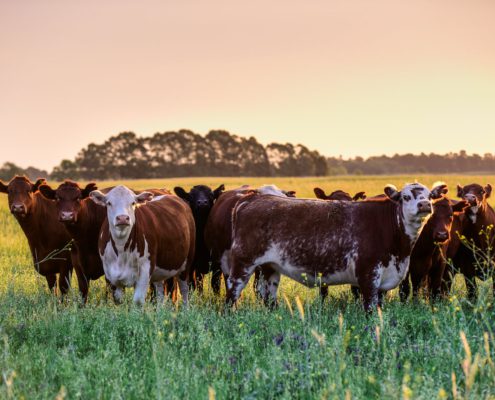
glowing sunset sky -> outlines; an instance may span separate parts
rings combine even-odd
[[[382,154],[457,151],[461,149],[477,153],[495,152],[495,0],[341,0],[199,1],[186,0],[134,1],[116,0],[94,1],[0,0],[0,124],[1,142],[0,163],[11,160],[24,167],[31,165],[50,169],[64,158],[71,158],[91,141],[100,143],[112,135],[128,129],[145,136],[158,132],[186,128],[202,134],[211,129],[224,129],[243,136],[254,136],[264,144],[274,141],[301,143],[326,155],[363,156]]]

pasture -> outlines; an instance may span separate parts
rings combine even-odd
[[[490,281],[480,284],[480,297],[474,305],[466,301],[464,282],[458,275],[450,298],[431,304],[425,299],[404,304],[399,302],[396,290],[388,294],[382,311],[366,317],[360,302],[353,301],[348,286],[332,287],[328,299],[322,304],[316,292],[282,277],[278,309],[270,311],[255,299],[251,286],[246,287],[236,312],[224,312],[223,297],[215,298],[207,285],[205,294],[193,293],[188,309],[167,301],[162,307],[149,303],[142,308],[132,305],[132,290],[127,290],[124,304],[117,306],[107,297],[103,278],[90,287],[88,305],[81,306],[74,276],[70,295],[63,302],[48,293],[45,279],[35,273],[25,237],[7,208],[7,196],[0,195],[0,369],[1,377],[0,398],[83,398],[128,399],[139,398],[180,399],[343,398],[420,399],[448,398],[495,399],[495,315]],[[128,181],[123,183],[136,189],[155,187],[191,186],[198,183],[214,186],[224,182],[228,190],[246,183],[255,186],[272,182],[285,189],[296,191],[298,197],[313,197],[313,187],[318,186],[329,192],[338,188],[353,193],[363,190],[370,196],[381,193],[388,182],[399,187],[415,178],[428,186],[438,180],[446,181],[454,198],[456,183],[495,183],[495,176],[447,176],[419,176],[308,178],[186,178],[146,181]],[[98,187],[110,186],[116,182],[103,182]]]

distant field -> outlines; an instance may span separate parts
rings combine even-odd
[[[347,286],[333,287],[325,304],[320,302],[316,292],[284,278],[279,292],[280,308],[270,312],[256,301],[250,286],[244,292],[238,311],[223,313],[223,298],[215,298],[208,288],[203,296],[193,295],[189,309],[167,303],[162,307],[147,303],[143,310],[132,305],[130,289],[122,306],[116,306],[106,298],[103,278],[91,287],[87,306],[80,305],[75,278],[71,295],[63,304],[48,293],[45,280],[35,274],[25,237],[7,208],[6,195],[0,195],[0,369],[1,376],[0,398],[85,398],[126,399],[141,398],[186,399],[337,398],[424,399],[445,398],[495,399],[495,315],[490,281],[480,285],[480,298],[476,304],[469,304],[464,298],[464,282],[458,275],[451,297],[434,305],[422,300],[414,303],[400,304],[395,291],[388,294],[382,315],[364,316],[361,304],[353,301]],[[228,190],[247,183],[256,186],[271,182],[282,188],[296,191],[298,197],[314,197],[313,188],[318,186],[329,192],[340,189],[353,193],[364,190],[369,196],[382,193],[385,185],[391,182],[397,186],[416,180],[429,186],[439,180],[446,181],[454,198],[456,183],[495,183],[495,176],[426,176],[291,178],[187,178],[98,183],[101,188],[121,182],[136,189],[182,185],[187,189],[196,184],[215,186],[224,183]]]

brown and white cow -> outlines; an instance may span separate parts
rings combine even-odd
[[[28,241],[35,268],[40,274],[46,278],[49,289],[53,291],[56,285],[56,274],[59,274],[58,285],[61,293],[65,294],[69,290],[72,267],[71,255],[69,250],[63,252],[55,257],[45,260],[52,253],[63,249],[70,243],[71,238],[62,224],[58,221],[56,208],[53,203],[42,196],[38,189],[46,181],[40,178],[34,183],[24,176],[16,176],[7,184],[0,181],[0,192],[8,194],[9,209],[16,219],[24,233]]]
[[[458,234],[452,240],[447,251],[447,257],[452,258],[452,263],[444,275],[445,289],[449,291],[454,273],[461,272],[464,276],[469,298],[473,300],[477,295],[477,286],[475,278],[486,280],[495,275],[494,270],[494,259],[493,248],[495,244],[495,210],[487,203],[493,189],[489,183],[484,187],[476,183],[463,186],[457,185],[458,197],[469,203],[469,207],[465,212],[465,216],[459,224],[457,230]],[[459,234],[463,236],[480,254],[474,254],[472,249],[464,245],[459,238]],[[495,278],[493,284],[493,291],[495,295]]]
[[[217,295],[220,291],[220,277],[223,272],[225,280],[229,273],[229,256],[232,240],[232,212],[237,202],[244,196],[249,193],[254,193],[262,195],[270,195],[288,197],[294,197],[296,192],[283,190],[274,185],[264,185],[256,189],[253,188],[248,185],[244,185],[239,188],[227,191],[222,194],[215,203],[209,215],[205,230],[205,243],[210,252],[212,264],[211,269],[216,280],[214,281],[212,276],[212,288]],[[255,276],[255,292],[263,297],[264,289],[260,286],[262,281],[266,282],[272,270],[269,268],[262,268],[262,270],[257,270]]]
[[[150,191],[137,194],[125,186],[117,186],[105,194],[99,191],[91,192],[90,197],[93,201],[107,208],[107,217],[102,226],[99,239],[99,251],[106,277],[116,288],[114,296],[118,302],[122,299],[123,288],[134,286],[134,302],[139,305],[144,303],[150,281],[154,284],[159,300],[163,299],[163,281],[178,276],[179,288],[185,305],[188,301],[188,275],[194,257],[195,235],[194,220],[189,206],[181,199],[173,195],[154,196]]]
[[[234,210],[232,246],[230,256],[230,273],[227,283],[227,304],[235,304],[242,290],[258,265],[269,264],[276,271],[310,287],[318,286],[322,283],[330,285],[349,284],[359,287],[363,296],[364,308],[368,311],[378,304],[378,291],[386,291],[397,287],[407,274],[412,247],[431,210],[430,192],[423,184],[407,184],[400,192],[392,184],[384,188],[388,198],[362,202],[327,201],[304,199],[290,199],[272,196],[247,196],[238,202]],[[275,281],[268,287],[275,302],[279,281]]]
[[[413,297],[417,297],[420,288],[425,279],[429,292],[430,298],[436,298],[441,292],[442,280],[446,264],[447,256],[447,250],[451,237],[452,226],[456,226],[468,204],[464,201],[459,202],[450,200],[445,196],[448,191],[446,185],[442,184],[434,187],[431,192],[434,199],[433,204],[433,212],[421,232],[412,250],[408,275],[400,285],[400,297],[403,302],[408,298],[410,292],[409,277],[411,281],[413,292]]]

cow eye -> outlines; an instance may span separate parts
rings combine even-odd
[[[135,200],[133,203],[132,201],[132,206],[135,206],[136,204]]]
[[[406,202],[407,201],[411,200],[411,197],[408,195],[404,195],[403,198]]]
[[[111,207],[110,206],[112,205],[111,202],[107,202],[107,206]]]

